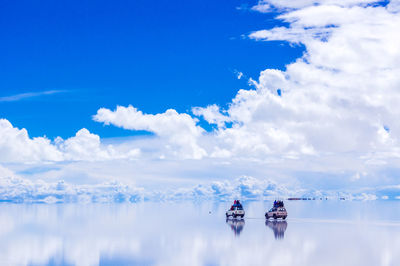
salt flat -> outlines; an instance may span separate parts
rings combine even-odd
[[[245,219],[238,221],[225,219],[225,211],[231,202],[201,202],[155,203],[151,202],[126,204],[0,204],[0,265],[7,265],[400,265],[400,204],[396,201],[307,201],[285,202],[289,215],[287,221],[265,221],[263,214],[270,206],[271,202],[243,202],[246,213]]]

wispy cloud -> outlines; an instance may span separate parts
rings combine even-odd
[[[64,90],[46,90],[48,91],[35,92],[31,92],[23,93],[7,96],[0,97],[0,102],[10,102],[19,101],[25,99],[42,96],[45,95],[50,95],[65,92]]]

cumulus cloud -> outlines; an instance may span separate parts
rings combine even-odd
[[[226,122],[227,122],[231,121],[229,117],[221,113],[220,108],[218,105],[214,104],[208,106],[204,108],[200,107],[196,107],[192,108],[192,110],[193,114],[199,117],[203,117],[209,124],[215,124],[219,126],[220,127],[224,127]]]
[[[259,0],[258,4],[254,6],[253,5],[252,10],[264,13],[270,12],[270,11],[275,9],[284,10],[289,10],[298,9],[310,6],[325,5],[335,5],[343,7],[348,7],[356,5],[365,5],[377,2],[376,0],[299,0],[295,1],[289,0]]]
[[[398,49],[400,40],[397,30],[400,25],[400,16],[390,7],[364,5],[373,1],[260,1],[257,6],[264,5],[285,8],[277,18],[286,22],[288,26],[262,30],[251,33],[249,37],[256,40],[271,41],[277,40],[304,45],[306,50],[303,56],[294,63],[287,65],[285,70],[267,69],[262,71],[258,81],[251,80],[256,89],[251,90],[241,90],[233,100],[228,109],[220,112],[211,106],[204,110],[213,110],[211,117],[226,116],[222,122],[229,121],[234,125],[230,128],[220,128],[216,134],[225,149],[242,152],[238,147],[243,147],[254,156],[256,150],[269,154],[285,153],[287,155],[321,155],[328,153],[342,154],[352,152],[365,154],[371,152],[386,153],[393,157],[399,158],[399,123],[397,118],[400,114],[400,110],[397,105],[400,101],[400,53]]]
[[[262,0],[252,9],[264,12],[274,11],[279,13],[276,19],[285,22],[283,26],[252,32],[248,37],[256,41],[283,41],[304,46],[304,55],[282,69],[264,69],[257,79],[249,79],[250,88],[240,90],[225,109],[213,103],[204,107],[192,107],[192,114],[178,113],[173,109],[157,114],[145,114],[133,107],[118,107],[114,110],[99,109],[93,120],[106,124],[110,124],[130,130],[145,130],[154,133],[162,148],[151,150],[161,158],[203,159],[207,157],[224,160],[229,164],[234,159],[262,162],[287,167],[299,172],[313,170],[332,173],[348,173],[349,182],[364,180],[371,176],[371,171],[379,172],[380,167],[395,167],[400,158],[400,147],[399,143],[400,125],[399,118],[400,86],[400,38],[397,32],[400,25],[400,16],[397,10],[398,1],[393,1],[385,5],[378,5],[373,1],[354,0],[342,1],[331,0],[323,1],[288,1]],[[202,128],[196,116],[215,126],[208,132]],[[357,172],[366,172],[366,178],[354,179]]]
[[[0,165],[0,202],[27,203],[64,203],[79,202],[83,203],[96,202],[134,202],[143,201],[144,194],[143,189],[132,185],[123,184],[117,181],[111,181],[95,184],[73,184],[60,180],[53,182],[45,181],[40,179],[35,181],[19,176],[12,171]]]
[[[132,186],[125,185],[118,182],[108,182],[91,185],[84,185],[70,184],[63,181],[63,180],[53,183],[46,182],[41,180],[33,182],[27,179],[16,177],[0,177],[0,201],[4,202],[23,203],[84,203],[99,202],[103,203],[124,202],[136,202],[143,201],[143,189]]]
[[[167,166],[177,161],[180,168],[193,166],[210,167],[213,163],[224,169],[221,165],[229,165],[240,173],[258,169],[258,176],[278,182],[282,175],[292,175],[300,183],[337,186],[338,181],[316,180],[324,175],[339,177],[349,182],[340,181],[342,185],[370,185],[385,181],[387,185],[399,183],[395,178],[400,160],[400,107],[400,36],[397,32],[400,26],[399,1],[391,1],[385,5],[366,0],[313,0],[289,1],[261,0],[252,10],[263,12],[278,12],[277,20],[284,22],[277,27],[251,32],[248,37],[255,41],[281,41],[304,47],[303,55],[284,69],[264,69],[257,78],[249,79],[250,88],[239,90],[234,98],[224,107],[215,104],[192,108],[191,113],[179,113],[173,109],[157,114],[147,114],[131,106],[119,106],[114,110],[103,108],[99,109],[93,119],[98,122],[131,130],[143,130],[152,132],[155,136],[124,145],[105,145],[98,136],[83,128],[69,139],[30,138],[26,130],[14,128],[7,120],[0,120],[0,162],[55,161],[99,161],[140,157],[147,170],[157,161],[167,161],[158,171],[169,170],[181,180],[188,178],[193,183],[199,183],[199,176],[188,171],[180,172]],[[238,195],[249,198],[257,198],[264,195],[268,183],[261,178],[256,180],[244,179],[234,184],[216,180],[215,184],[180,190],[179,194],[174,194],[177,198],[196,195]],[[370,191],[359,191],[359,198],[373,198],[375,194]],[[202,125],[207,122],[213,126],[208,131]],[[228,177],[237,176],[232,169]],[[305,173],[318,173],[309,178]],[[271,170],[266,178],[265,169]],[[187,160],[182,167],[181,159]],[[386,178],[379,179],[383,172]],[[202,162],[197,164],[190,158]],[[379,193],[380,198],[388,195]]]
[[[335,200],[342,198],[353,200],[374,200],[381,198],[395,200],[400,197],[400,185],[384,186],[354,190],[333,190],[305,189],[293,184],[278,182],[268,178],[259,179],[249,176],[243,176],[233,179],[210,181],[193,186],[176,186],[172,189],[162,188],[163,189],[146,188],[113,180],[94,184],[74,184],[63,180],[53,181],[45,181],[40,179],[35,181],[21,177],[10,170],[0,166],[0,202],[25,203],[118,203],[128,202],[133,203],[146,201],[159,202],[179,201],[186,200],[195,201],[208,200],[229,202],[239,198],[245,201],[272,200],[278,198],[286,198],[291,197],[321,199],[319,198],[327,198]]]
[[[117,151],[113,145],[105,145],[101,144],[100,137],[97,135],[91,133],[85,128],[78,131],[75,136],[65,140],[65,141],[58,137],[55,141],[57,146],[59,150],[63,152],[65,160],[81,160],[88,161],[105,160],[126,159],[133,158],[137,157],[140,153],[140,149],[132,149],[127,152],[121,152]]]
[[[45,137],[30,138],[26,129],[20,129],[13,127],[9,121],[4,119],[0,119],[0,162],[14,162],[37,161],[59,161],[63,159],[62,153],[53,145],[52,145],[50,140]]]
[[[82,129],[77,132],[75,136],[64,140],[59,137],[52,141],[46,137],[40,137],[30,138],[26,129],[19,129],[15,127],[6,119],[0,119],[0,162],[4,163],[49,162],[72,161],[79,161],[81,160],[90,161],[116,159],[124,159],[135,158],[140,154],[140,150],[134,148],[128,151],[120,152],[115,149],[112,145],[105,145],[101,144],[99,136],[91,133],[86,129]]]
[[[354,172],[348,176],[350,182],[357,172],[377,171],[377,167],[397,162],[400,157],[399,135],[400,128],[398,104],[400,100],[400,38],[397,32],[400,25],[400,15],[397,9],[399,1],[392,1],[386,5],[379,5],[374,1],[353,0],[343,1],[330,0],[324,1],[286,1],[262,0],[253,9],[263,12],[278,11],[277,20],[283,21],[286,25],[250,33],[249,38],[259,41],[284,41],[296,45],[303,45],[305,49],[304,55],[282,69],[267,69],[261,72],[258,79],[248,81],[253,88],[240,90],[225,109],[214,104],[204,107],[193,107],[192,114],[217,127],[210,132],[206,132],[198,125],[198,121],[188,114],[179,114],[172,110],[156,115],[145,114],[132,107],[119,107],[114,111],[100,108],[94,120],[133,130],[147,130],[156,134],[191,158],[240,158],[265,161],[282,160],[300,171],[305,171],[304,162],[310,170],[310,162],[320,165],[330,165],[328,171],[348,171],[353,162]],[[343,164],[341,158],[346,158],[349,163]],[[301,162],[296,164],[293,160]]]
[[[134,130],[144,130],[155,133],[158,136],[166,140],[166,148],[175,155],[184,158],[191,158],[200,159],[208,153],[198,144],[197,140],[205,130],[196,125],[197,121],[189,115],[184,113],[179,113],[172,109],[170,109],[163,113],[154,115],[144,113],[131,106],[126,107],[118,106],[114,111],[104,108],[99,109],[97,113],[94,117],[94,121],[102,122],[107,125],[111,124],[125,129]]]
[[[166,189],[157,190],[151,189],[146,189],[132,185],[128,185],[117,181],[112,181],[96,184],[71,184],[62,180],[54,182],[47,182],[43,180],[32,181],[28,179],[20,177],[10,170],[0,166],[0,201],[19,203],[23,202],[36,203],[62,203],[81,202],[85,203],[94,202],[123,202],[156,201],[202,200],[230,201],[236,198],[240,198],[244,200],[252,200],[271,199],[278,196],[294,196],[298,197],[306,195],[315,195],[319,193],[294,188],[293,186],[289,187],[271,180],[261,180],[248,176],[243,176],[234,180],[214,181],[192,187],[176,187],[172,190]]]

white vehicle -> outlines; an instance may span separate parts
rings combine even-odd
[[[228,217],[235,218],[243,218],[245,214],[245,211],[244,211],[242,206],[238,200],[232,205],[232,207],[228,210],[226,212],[226,218],[230,218]]]
[[[277,219],[279,218],[286,219],[287,215],[287,212],[284,206],[283,201],[275,201],[274,203],[274,207],[273,207],[267,212],[265,214],[266,219],[272,218]]]

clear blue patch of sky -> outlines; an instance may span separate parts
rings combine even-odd
[[[158,113],[172,107],[180,112],[187,112],[194,106],[204,106],[215,103],[224,106],[234,97],[238,89],[249,88],[245,79],[237,80],[235,72],[240,70],[248,77],[257,78],[260,71],[269,68],[283,69],[286,65],[302,55],[304,47],[298,46],[294,47],[282,42],[258,42],[242,37],[250,32],[282,25],[280,21],[274,19],[277,13],[263,14],[249,10],[257,1],[221,0],[178,0],[174,1],[160,0],[151,1],[145,0],[126,1],[81,0],[55,1],[46,0],[30,1],[9,1],[0,2],[0,77],[0,98],[22,93],[58,90],[63,92],[0,103],[0,117],[8,119],[14,126],[27,128],[31,136],[70,137],[83,127],[103,137],[114,137],[138,134],[134,132],[103,125],[92,121],[92,117],[100,107],[114,108],[118,105],[132,105],[147,113]]]
[[[383,1],[378,1],[368,4],[368,6],[376,7],[379,6],[387,6],[390,2],[390,0],[381,0]]]
[[[56,171],[61,169],[60,167],[50,166],[36,166],[31,168],[30,168],[22,170],[23,171],[18,171],[17,174],[26,175],[30,175],[34,174],[45,173],[51,171]]]

